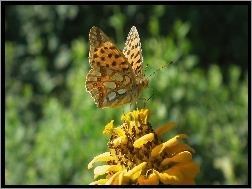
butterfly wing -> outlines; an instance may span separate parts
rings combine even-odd
[[[87,75],[86,80],[86,89],[91,95],[94,98],[95,102],[99,108],[111,107],[115,107],[126,103],[130,101],[130,95],[128,95],[129,89],[131,89],[135,81],[134,71],[133,73],[131,66],[126,58],[123,54],[117,47],[100,29],[96,27],[92,27],[89,34],[90,46],[89,58],[89,62],[92,68]]]
[[[135,26],[133,26],[130,31],[127,38],[124,49],[123,48],[123,53],[131,65],[135,75],[138,78],[142,78],[143,76],[143,59],[141,45],[139,36],[137,30]]]

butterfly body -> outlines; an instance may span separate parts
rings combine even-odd
[[[148,87],[148,78],[144,78],[142,71],[143,70],[142,66],[143,60],[142,56],[140,39],[137,31],[135,27],[133,26],[130,31],[122,53],[117,47],[100,29],[96,27],[92,27],[89,34],[90,46],[89,58],[89,62],[92,68],[87,75],[86,80],[86,90],[90,93],[96,104],[100,108],[112,107],[111,108],[123,105],[127,103],[132,103],[138,99],[141,93],[144,89]]]

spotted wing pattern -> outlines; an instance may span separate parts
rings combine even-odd
[[[86,90],[90,93],[96,104],[100,108],[104,108],[109,107],[113,108],[130,102],[131,103],[138,99],[140,94],[143,89],[147,88],[148,84],[148,78],[142,78],[142,61],[141,46],[139,37],[136,28],[133,26],[130,31],[127,40],[125,46],[123,54],[112,41],[97,27],[93,26],[90,31],[89,36],[90,43],[89,62],[92,68],[89,72],[86,77]]]
[[[142,65],[143,61],[141,45],[140,40],[136,27],[133,26],[130,31],[127,38],[124,49],[123,48],[123,53],[131,65],[134,72],[135,76],[142,79],[143,75],[143,69]]]

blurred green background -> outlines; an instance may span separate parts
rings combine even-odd
[[[146,107],[153,112],[150,121],[154,128],[169,122],[176,122],[178,126],[170,137],[179,133],[189,134],[188,142],[196,151],[192,158],[201,166],[201,172],[196,178],[196,184],[224,185],[229,184],[248,184],[248,39],[248,6],[244,5],[178,6],[77,6],[73,5],[61,6],[5,6],[5,180],[6,184],[72,184],[79,185],[88,184],[93,181],[93,169],[88,170],[87,165],[95,156],[109,150],[106,145],[110,136],[101,134],[105,125],[111,120],[115,120],[115,125],[121,124],[122,107],[102,109],[97,108],[92,98],[85,88],[85,78],[90,68],[88,60],[89,45],[88,34],[91,27],[96,26],[100,28],[122,49],[131,26],[135,25],[140,35],[143,52],[144,66],[148,65],[145,72],[146,78],[158,69],[172,61],[175,63],[165,67],[150,77],[149,88],[142,93],[142,98],[149,98],[154,90],[154,95],[147,103]],[[128,112],[131,108],[126,104],[123,111]]]

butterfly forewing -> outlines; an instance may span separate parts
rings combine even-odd
[[[127,38],[124,49],[123,48],[123,53],[131,65],[134,72],[137,77],[143,77],[143,73],[142,72],[143,70],[142,65],[143,61],[141,45],[140,40],[136,27],[133,26],[130,31]]]
[[[122,105],[137,100],[139,94],[143,88],[143,84],[145,89],[147,87],[147,83],[143,83],[139,84],[139,76],[134,69],[135,62],[138,63],[137,59],[142,57],[141,54],[141,47],[138,48],[137,45],[132,46],[132,42],[137,41],[138,35],[135,27],[132,27],[130,34],[131,33],[136,35],[132,37],[128,36],[126,43],[127,48],[125,47],[126,54],[124,55],[117,47],[100,29],[96,27],[92,27],[89,34],[90,46],[89,58],[89,62],[92,68],[87,75],[86,80],[86,88],[93,98],[94,98],[95,102],[99,108],[114,107]],[[129,48],[132,48],[133,53],[131,52],[127,54]],[[130,59],[131,63],[128,63]]]

